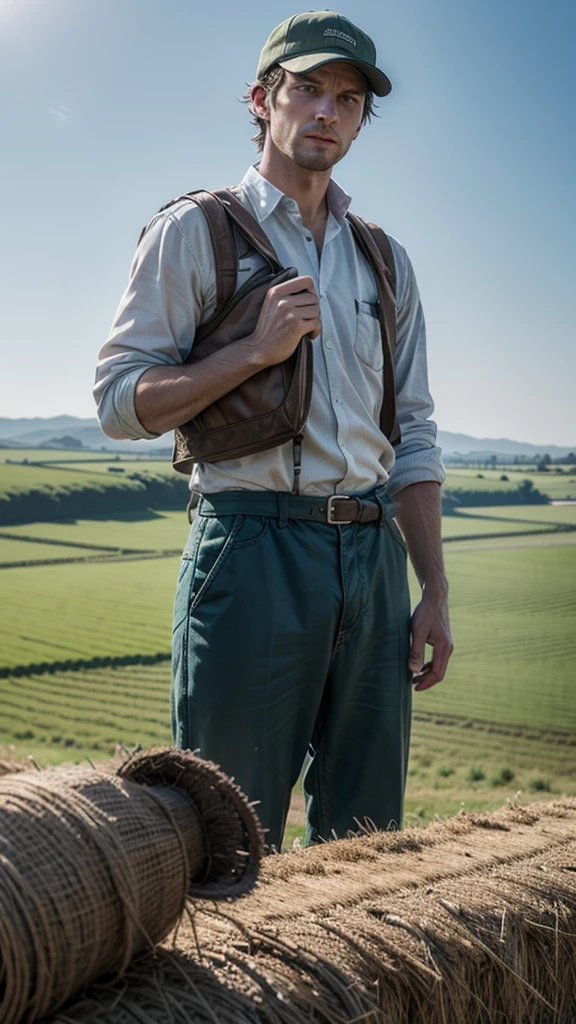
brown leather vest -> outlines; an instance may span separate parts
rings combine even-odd
[[[196,417],[176,429],[173,457],[173,468],[188,475],[196,462],[216,462],[255,453],[293,440],[294,464],[294,493],[298,492],[302,438],[311,403],[313,374],[312,344],[306,335],[291,357],[284,362],[261,370],[205,409]],[[298,276],[297,268],[283,268],[270,242],[257,221],[243,206],[232,190],[224,189],[213,192],[197,191],[178,197],[162,209],[184,198],[191,199],[201,207],[208,222],[214,254],[217,287],[216,310],[210,319],[198,328],[187,362],[194,363],[254,331],[266,293],[274,285]],[[393,353],[396,339],[396,315],[394,258],[388,238],[380,228],[348,213],[347,218],[359,247],[373,268],[379,296],[378,309],[383,351],[384,398],[380,418],[380,428],[393,445],[400,441],[400,433],[397,419]],[[237,261],[232,225],[245,237],[251,247],[265,258],[267,266],[256,272],[236,293]]]

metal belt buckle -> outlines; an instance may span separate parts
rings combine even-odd
[[[346,525],[355,521],[357,513],[357,508],[354,509],[354,514],[349,518],[341,519],[336,517],[336,513],[335,502],[352,502],[356,507],[357,505],[356,499],[352,497],[344,495],[331,495],[327,500],[326,510],[327,514],[327,522],[337,525]]]

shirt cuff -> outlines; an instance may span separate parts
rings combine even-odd
[[[441,456],[441,447],[434,446],[429,448],[419,450],[398,456],[390,474],[387,486],[387,493],[392,497],[398,492],[409,485],[426,481],[433,481],[443,485],[446,475]]]
[[[115,379],[112,383],[102,394],[98,394],[98,387],[95,388],[95,395],[98,407],[97,412],[100,424],[104,432],[112,438],[133,440],[148,439],[155,439],[162,435],[147,430],[140,421],[136,413],[134,403],[136,386],[139,379],[149,367],[143,366]]]

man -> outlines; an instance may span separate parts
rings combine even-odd
[[[373,95],[385,96],[392,86],[377,66],[375,48],[368,36],[345,18],[327,11],[294,16],[274,31],[264,47],[250,96],[262,157],[258,166],[249,169],[237,193],[244,207],[258,220],[284,266],[296,266],[300,276],[268,290],[255,331],[204,359],[186,364],[198,325],[207,321],[216,307],[214,256],[204,213],[185,198],[152,220],[136,253],[129,284],[101,357],[95,391],[102,427],[114,437],[154,437],[189,420],[263,368],[286,361],[306,334],[314,340],[314,376],[311,408],[303,439],[300,497],[292,495],[292,444],[195,468],[191,485],[201,496],[182,563],[175,602],[172,705],[175,742],[219,763],[258,804],[269,844],[279,849],[292,788],[309,753],[305,779],[309,843],[343,834],[369,820],[382,829],[401,823],[409,740],[411,689],[425,690],[442,679],[452,650],[440,534],[442,467],[427,382],[424,323],[413,273],[404,249],[393,239],[397,303],[396,396],[402,439],[395,452],[378,424],[385,386],[375,273],[355,242],[346,214],[350,198],[331,178],[332,166],[343,158],[371,113]],[[393,519],[395,511],[424,593],[411,619],[406,573],[406,545]],[[360,496],[348,523],[329,522],[330,495]],[[260,266],[254,252],[239,244],[237,288]],[[433,662],[424,664],[426,642],[433,646]]]

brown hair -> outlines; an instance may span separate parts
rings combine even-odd
[[[267,130],[267,122],[256,113],[253,106],[251,95],[251,90],[256,86],[260,86],[264,91],[270,105],[274,106],[276,96],[285,79],[285,69],[276,63],[269,69],[255,82],[250,86],[242,98],[243,102],[248,104],[251,117],[251,123],[256,126],[257,130],[251,140],[255,143],[258,152],[262,152]],[[372,116],[377,116],[374,101],[374,94],[367,84],[361,123],[363,125],[371,120]]]

